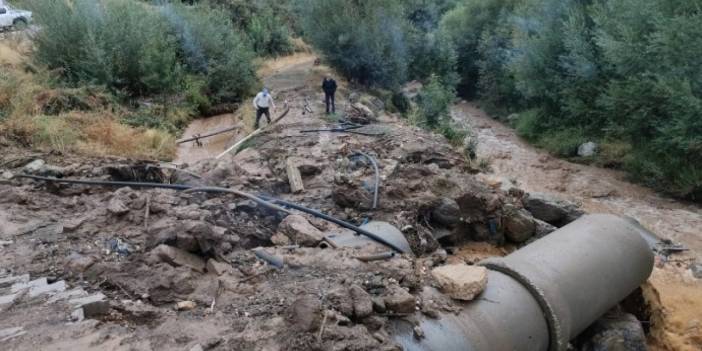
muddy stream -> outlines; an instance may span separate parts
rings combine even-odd
[[[592,213],[611,213],[635,218],[662,238],[666,238],[683,244],[698,258],[702,257],[702,208],[684,203],[662,196],[647,188],[630,183],[623,172],[574,163],[559,159],[526,143],[517,136],[514,130],[489,117],[486,113],[474,105],[465,102],[455,106],[453,113],[455,119],[469,124],[478,138],[478,156],[490,160],[494,182],[512,183],[528,192],[538,192],[553,193],[581,204],[585,211]]]

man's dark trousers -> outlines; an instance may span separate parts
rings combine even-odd
[[[334,92],[330,93],[325,92],[326,114],[330,114],[330,106],[331,108],[331,113],[335,113],[335,94]]]
[[[266,116],[268,124],[272,123],[271,122],[270,111],[268,107],[264,108],[260,107],[259,106],[256,113],[256,117],[255,128],[257,129],[259,128],[259,124],[260,118],[264,115]]]

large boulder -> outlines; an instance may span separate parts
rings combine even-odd
[[[556,226],[562,226],[571,222],[577,219],[585,213],[579,209],[577,205],[569,201],[564,200],[550,194],[540,193],[532,193],[523,198],[523,206],[536,218]]]
[[[441,291],[453,299],[465,301],[471,301],[483,291],[487,284],[487,268],[478,266],[470,266],[464,263],[441,266],[433,269],[431,273],[433,278],[435,279]]]
[[[626,313],[614,312],[610,312],[598,320],[585,331],[579,338],[581,351],[647,351],[646,337],[640,322],[634,315]]]
[[[534,236],[536,229],[536,224],[535,220],[529,212],[523,209],[518,209],[511,206],[504,206],[505,213],[502,222],[505,229],[505,234],[506,238],[514,242],[519,243],[525,242],[533,236]]]
[[[460,208],[458,204],[455,200],[448,198],[441,198],[437,206],[432,210],[431,215],[432,221],[439,224],[450,228],[456,225],[460,222]]]
[[[289,238],[292,243],[304,246],[315,246],[323,240],[324,234],[310,223],[306,218],[300,215],[289,215],[279,224],[278,229],[279,233],[284,235]]]

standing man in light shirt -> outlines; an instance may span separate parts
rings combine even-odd
[[[265,114],[269,125],[271,122],[270,109],[275,109],[275,105],[272,97],[266,87],[262,91],[257,94],[253,101],[253,104],[256,110],[256,116],[255,129],[259,129],[259,123],[261,116]]]

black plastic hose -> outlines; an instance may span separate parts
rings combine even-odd
[[[152,183],[130,182],[104,181],[73,180],[27,175],[17,175],[16,178],[25,178],[57,183],[103,186],[129,187],[140,188],[160,188],[176,190],[189,190],[198,188],[188,185],[168,184]],[[331,222],[365,236],[398,252],[405,253],[402,249],[379,236],[346,222],[327,215],[315,210],[282,200],[264,196],[257,196],[263,201],[277,203]],[[208,188],[208,192],[227,193],[231,192],[231,189],[221,188]]]
[[[404,253],[403,249],[379,236],[347,222],[334,218],[318,211],[295,204],[287,201],[266,196],[258,196],[267,201],[289,207],[296,210],[306,213],[333,223],[345,228],[349,229],[359,234],[363,235],[400,253]]]

